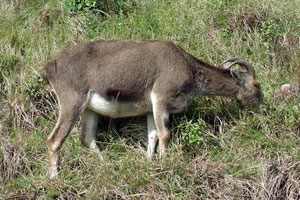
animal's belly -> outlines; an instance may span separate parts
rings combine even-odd
[[[89,109],[100,114],[104,116],[107,116],[113,118],[129,117],[134,116],[143,115],[148,113],[151,112],[151,106],[147,105],[146,103],[132,102],[128,102],[124,103],[124,102],[113,101],[109,101],[104,98],[96,93],[94,93],[90,95],[87,106]]]

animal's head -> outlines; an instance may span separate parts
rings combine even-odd
[[[229,63],[230,63],[228,67],[232,76],[238,80],[239,88],[239,90],[236,97],[239,102],[247,107],[252,108],[258,108],[261,103],[262,103],[263,95],[261,88],[259,84],[256,80],[256,76],[255,73],[253,66],[246,62],[236,58],[234,58],[226,61],[222,64]],[[233,66],[234,66],[236,65],[240,66],[240,69],[234,69]]]

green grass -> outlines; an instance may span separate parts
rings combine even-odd
[[[299,199],[300,143],[300,16],[299,0],[259,0],[246,1],[238,0],[204,0],[196,1],[182,0],[138,1],[132,0],[106,1],[100,5],[87,4],[82,7],[74,7],[73,0],[45,0],[41,1],[27,0],[1,0],[0,5],[0,155],[0,199],[139,199]],[[61,167],[58,180],[50,182],[47,172],[47,151],[45,139],[55,125],[58,111],[57,103],[52,91],[41,78],[40,72],[44,64],[66,47],[82,41],[90,41],[98,39],[172,40],[197,57],[212,64],[217,65],[227,58],[234,57],[242,58],[253,64],[265,95],[264,103],[260,112],[256,113],[242,109],[235,101],[219,97],[199,97],[192,102],[187,112],[172,118],[172,140],[166,160],[156,159],[150,162],[144,156],[146,149],[146,123],[144,118],[133,118],[117,120],[102,119],[99,128],[99,142],[104,158],[104,163],[80,144],[79,138],[80,121],[76,126],[61,149]],[[287,83],[293,86],[292,94],[280,94],[280,86]]]

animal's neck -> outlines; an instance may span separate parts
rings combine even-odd
[[[238,81],[237,79],[232,77],[229,70],[214,67],[209,65],[205,63],[198,62],[196,67],[195,68],[196,94],[201,95],[216,95],[229,97],[234,98],[236,97],[240,86],[239,87]]]

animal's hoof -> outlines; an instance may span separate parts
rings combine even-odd
[[[50,180],[52,180],[57,179],[58,175],[57,167],[55,165],[55,168],[54,166],[50,168],[49,172],[50,176]],[[55,169],[53,169],[54,167]]]

